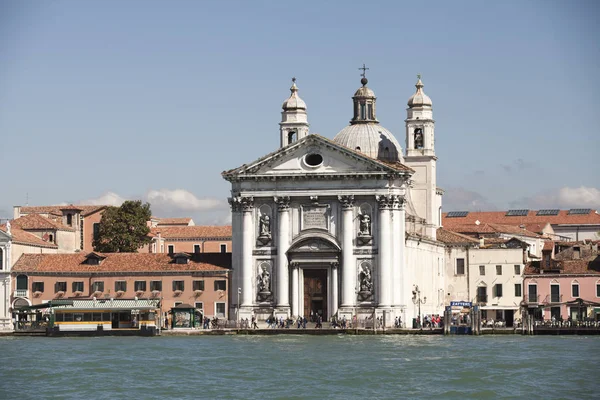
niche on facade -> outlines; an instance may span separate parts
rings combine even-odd
[[[358,224],[358,228],[357,239],[359,244],[364,245],[372,243],[372,209],[370,205],[365,203],[359,207]]]
[[[257,218],[258,218],[257,227],[258,225],[258,233],[257,238],[258,244],[264,246],[269,244],[272,240],[272,233],[271,229],[272,223],[272,212],[271,207],[265,204],[259,207]]]
[[[266,302],[272,300],[271,279],[271,266],[270,262],[262,262],[258,264],[257,277],[257,297],[258,301],[262,302]]]
[[[360,263],[358,274],[358,281],[359,285],[358,300],[363,301],[368,301],[372,299],[374,290],[373,283],[373,268],[370,262],[364,262]]]

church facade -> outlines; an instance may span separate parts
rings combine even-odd
[[[232,263],[230,316],[266,318],[271,315],[296,317],[320,314],[327,320],[334,316],[348,318],[381,317],[389,327],[397,317],[407,324],[419,314],[442,314],[444,302],[444,245],[436,240],[436,231],[441,222],[441,192],[436,186],[436,160],[434,145],[434,124],[431,99],[423,92],[423,83],[418,79],[415,93],[409,98],[406,121],[406,154],[393,134],[382,126],[376,116],[376,97],[363,73],[362,85],[353,96],[352,120],[332,140],[309,132],[306,103],[300,98],[294,78],[290,98],[283,102],[279,149],[257,160],[221,174],[232,184],[230,203],[232,210]]]

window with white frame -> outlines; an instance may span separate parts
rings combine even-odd
[[[195,308],[201,311],[203,311],[203,302],[195,302],[194,304]]]
[[[179,301],[175,301],[174,304],[175,307],[181,304],[183,304],[183,302]]]
[[[496,284],[494,287],[495,297],[501,297],[503,296],[502,285],[503,284]]]
[[[168,254],[174,254],[174,245],[168,245]]]
[[[225,302],[219,302],[215,303],[215,312],[216,316],[220,318],[224,318],[225,316]]]
[[[514,274],[516,275],[520,275],[521,270],[521,266],[519,265],[514,265]]]
[[[579,297],[579,285],[578,281],[573,281],[572,284],[571,289],[572,287],[572,297],[577,298]]]
[[[519,282],[519,284],[515,284],[515,297],[521,297],[522,295],[522,286]]]
[[[496,265],[496,275],[502,275],[502,265]]]
[[[599,297],[600,299],[600,282],[599,280],[596,284],[596,297]]]
[[[194,244],[194,253],[200,253],[200,245],[198,244]]]
[[[220,252],[222,253],[226,253],[227,251],[227,244],[220,244]]]
[[[482,276],[486,275],[485,274],[485,265],[480,265],[479,268],[479,274]]]

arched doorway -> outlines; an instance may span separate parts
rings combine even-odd
[[[315,318],[317,314],[322,316],[323,320],[327,320],[338,311],[340,281],[338,273],[338,266],[341,253],[341,247],[335,238],[327,232],[319,229],[308,229],[292,241],[287,254],[292,271],[292,314],[305,317],[309,320]]]

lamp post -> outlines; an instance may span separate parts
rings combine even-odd
[[[237,294],[237,298],[236,317],[236,325],[239,324],[239,320],[240,302],[240,295],[242,290],[241,287],[238,287]]]
[[[421,314],[421,304],[425,304],[426,302],[426,296],[421,299],[421,294],[418,285],[414,285],[414,289],[412,292],[413,295],[412,300],[414,304],[418,305],[418,309],[419,327],[420,329],[422,327]]]

